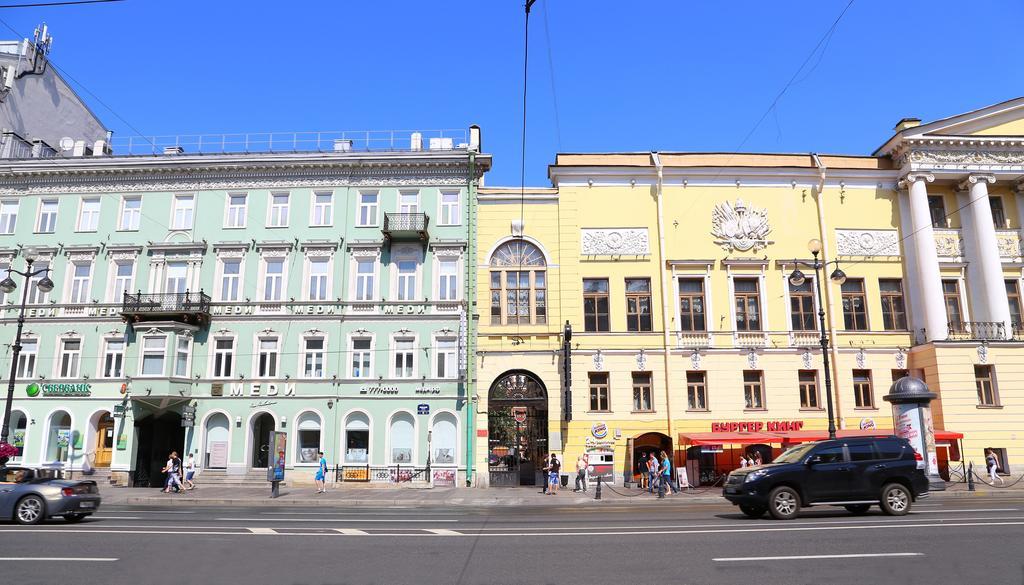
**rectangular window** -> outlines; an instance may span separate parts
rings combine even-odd
[[[21,343],[22,348],[18,358],[17,373],[17,377],[23,379],[35,378],[36,372],[36,367],[38,352],[38,339],[23,339]]]
[[[136,196],[130,197],[126,196],[121,199],[121,215],[119,225],[119,230],[126,231],[137,231],[140,229],[141,217],[141,210],[142,202],[141,197]]]
[[[868,328],[866,303],[866,299],[863,279],[849,279],[841,285],[842,303],[843,308],[845,329],[848,331],[866,331]]]
[[[942,195],[937,195],[933,196],[928,196],[928,203],[929,211],[933,227],[938,228],[946,228],[947,226],[944,199]]]
[[[303,374],[304,378],[324,378],[325,340],[322,338],[306,338],[304,342],[303,363],[304,363]]]
[[[284,258],[265,258],[265,264],[264,294],[263,296],[265,301],[281,301],[283,297]]]
[[[800,370],[798,374],[800,399],[800,408],[805,409],[820,409],[818,387],[816,370]]]
[[[991,213],[994,225],[996,229],[1007,229],[1008,227],[1006,216],[1003,205],[1003,201],[1001,196],[990,196],[989,199]]]
[[[355,300],[360,301],[373,301],[375,293],[375,260],[364,258],[356,259],[356,273]]]
[[[949,330],[955,332],[962,332],[965,327],[963,320],[963,314],[961,309],[959,285],[958,281],[953,279],[947,280],[942,280],[943,296]]]
[[[0,234],[10,235],[14,234],[15,230],[19,204],[17,201],[2,201],[0,204]]]
[[[89,295],[91,287],[91,273],[92,265],[84,263],[72,263],[72,277],[70,285],[70,293],[69,302],[75,304],[86,304],[89,300]]]
[[[901,378],[906,377],[910,375],[909,369],[892,369],[891,371],[892,381],[895,382]]]
[[[678,280],[679,290],[680,324],[680,331],[698,332],[706,330],[705,304],[704,293],[704,278],[681,278]]]
[[[99,198],[84,198],[81,202],[80,213],[77,227],[77,231],[86,232],[93,232],[97,230],[99,221],[101,202]]]
[[[1005,280],[1005,288],[1008,300],[1010,313],[1011,325],[1015,333],[1020,333],[1022,328],[1022,316],[1024,316],[1024,309],[1022,309],[1022,303],[1020,289],[1018,279]]]
[[[590,411],[599,412],[610,412],[609,387],[609,377],[608,373],[603,372],[601,373],[589,373]]]
[[[902,331],[907,329],[907,321],[901,279],[880,279],[879,282],[883,315],[883,326],[886,331]]]
[[[222,301],[236,301],[240,300],[241,276],[241,271],[242,259],[223,259],[221,263],[221,271],[222,269],[220,297]]]
[[[440,195],[440,225],[457,225],[461,222],[460,213],[460,208],[459,204],[460,196],[458,191],[442,191]]]
[[[351,378],[370,378],[372,375],[372,340],[368,338],[352,338],[352,345],[351,372]]]
[[[633,397],[633,410],[637,412],[653,412],[652,391],[652,375],[647,372],[634,372],[632,375]]]
[[[77,378],[79,374],[79,369],[81,354],[81,345],[82,343],[80,339],[65,339],[61,343],[60,370],[58,375],[62,378]]]
[[[166,337],[161,336],[159,337],[143,337],[142,348],[142,361],[141,376],[164,376],[164,364],[166,352]]]
[[[404,338],[395,340],[395,361],[394,374],[396,378],[410,378],[414,377],[414,365],[415,351],[413,339]]]
[[[259,338],[259,346],[257,376],[263,378],[272,378],[277,376],[279,353],[279,339],[275,337],[271,338]]]
[[[535,323],[540,324],[546,323],[546,272],[541,270],[533,271],[534,290],[533,291]]]
[[[213,378],[230,378],[233,374],[234,339],[230,338],[221,338],[214,341]]]
[[[176,261],[174,262],[168,262],[166,266],[166,275],[164,292],[169,293],[183,293],[188,289],[187,278],[187,263]]]
[[[413,213],[418,213],[419,193],[416,191],[404,191],[399,193],[398,204],[398,212],[406,214]]]
[[[363,192],[359,194],[358,223],[358,227],[370,227],[378,225],[378,214],[379,194],[376,192]]]
[[[583,279],[583,286],[584,318],[585,332],[606,332],[610,330],[609,315],[609,281],[605,279]]]
[[[688,410],[704,411],[708,410],[707,394],[706,377],[706,373],[702,371],[692,371],[687,373],[687,398]]]
[[[175,195],[173,202],[172,229],[181,230],[189,230],[193,228],[194,219],[195,201],[194,195]]]
[[[855,408],[874,408],[873,394],[871,376],[870,370],[853,370],[853,383],[855,398]]]
[[[438,299],[441,301],[453,301],[458,300],[458,262],[454,259],[440,259],[438,263]]]
[[[641,332],[652,331],[651,294],[651,288],[650,279],[644,278],[640,279],[625,279],[626,293],[626,314],[628,331]]]
[[[765,409],[763,372],[759,370],[747,370],[743,372],[745,409]]]
[[[190,339],[186,337],[177,337],[174,367],[174,376],[179,377],[190,377],[188,367],[190,352]]]
[[[796,286],[788,282],[790,299],[791,327],[793,331],[811,331],[816,330],[813,288],[812,290],[813,282],[810,278],[806,278],[803,284]]]
[[[245,228],[247,223],[247,194],[243,193],[237,194],[228,194],[227,207],[225,214],[225,228]]]
[[[490,274],[490,312],[492,325],[498,325],[502,323],[502,273],[499,271],[492,271]]]
[[[978,404],[981,406],[999,406],[999,399],[996,388],[994,372],[994,366],[990,365],[974,365],[974,371],[975,379],[978,396]]]
[[[313,202],[311,218],[311,226],[318,227],[328,226],[332,225],[333,217],[333,192],[316,192],[313,196]]]
[[[456,355],[457,357],[457,341],[454,339],[438,339],[436,342],[435,357],[436,363],[436,378],[444,378],[453,379],[458,377]]]
[[[736,314],[736,331],[761,331],[759,281],[755,278],[736,278],[734,282],[735,308]]]
[[[287,227],[289,220],[289,204],[290,194],[285,192],[280,193],[272,193],[270,196],[270,204],[267,227]]]
[[[417,264],[415,261],[399,261],[397,264],[397,300],[402,301],[414,301],[416,296]]]
[[[46,302],[50,294],[39,289],[36,285],[46,273],[42,273],[28,280],[25,285],[27,288],[27,300],[28,304],[42,304]],[[38,260],[32,264],[33,271],[38,271],[49,267],[50,260]]]
[[[40,233],[54,233],[55,231],[59,205],[58,200],[55,199],[51,200],[41,200],[39,215],[36,232]]]
[[[124,374],[124,370],[125,344],[124,340],[116,340],[112,339],[106,341],[102,374],[104,378],[121,378]]]
[[[330,258],[324,257],[311,257],[309,260],[309,279],[307,295],[309,301],[326,301],[328,298],[328,275],[330,263]]]

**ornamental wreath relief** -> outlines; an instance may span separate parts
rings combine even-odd
[[[741,199],[737,199],[734,205],[727,202],[717,205],[712,212],[712,235],[716,237],[715,243],[730,251],[757,251],[772,243],[767,238],[771,231],[766,210],[746,205]]]

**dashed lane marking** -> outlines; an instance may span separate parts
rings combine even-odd
[[[905,552],[903,553],[870,553],[848,554],[824,555],[773,556],[713,558],[712,560],[716,562],[735,562],[756,561],[795,560],[812,560],[835,559],[864,558],[893,557],[905,557],[924,556],[923,553],[917,553]]]
[[[362,530],[355,529],[339,528],[333,529],[341,534],[345,535],[354,536],[365,536],[369,534]]]
[[[262,527],[257,527],[253,528],[247,528],[252,534],[256,534],[267,535],[267,534],[274,535],[278,534],[274,529]]]
[[[84,558],[62,557],[0,557],[0,562],[13,561],[30,561],[53,562],[115,562],[119,560],[119,558]]]
[[[428,532],[436,535],[443,536],[464,536],[464,534],[453,530],[441,529],[424,529]]]

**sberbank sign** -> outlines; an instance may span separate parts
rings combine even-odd
[[[84,383],[47,383],[43,384],[33,383],[26,387],[26,394],[30,397],[35,397],[41,394],[45,396],[74,397],[86,397],[91,396],[90,384]]]

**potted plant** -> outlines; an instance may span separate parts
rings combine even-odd
[[[10,458],[18,455],[18,449],[12,445],[5,442],[0,442],[0,468],[5,467]]]

